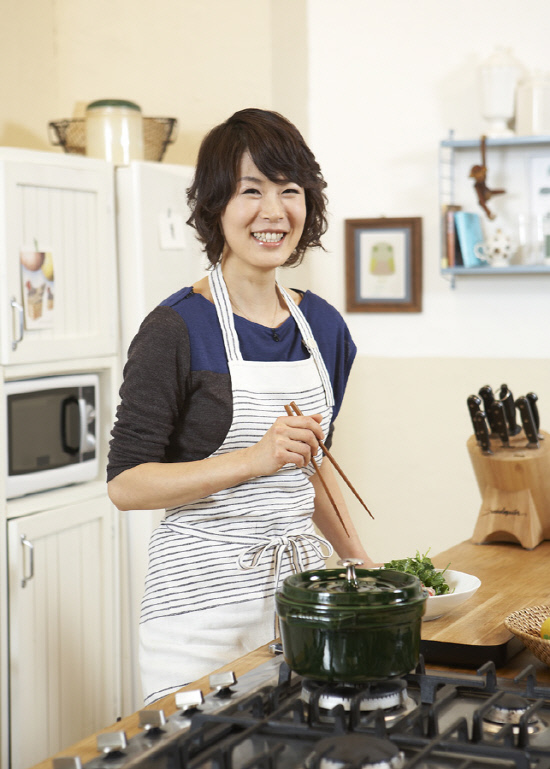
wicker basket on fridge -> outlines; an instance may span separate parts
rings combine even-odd
[[[144,159],[150,161],[162,161],[168,145],[175,141],[177,133],[177,119],[173,118],[153,117],[143,117]],[[48,125],[50,133],[50,140],[53,145],[62,147],[66,153],[86,155],[86,122],[84,118],[75,118],[56,121],[51,121]]]

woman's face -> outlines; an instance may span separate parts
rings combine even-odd
[[[304,227],[306,215],[306,203],[304,190],[296,183],[287,181],[275,182],[271,181],[257,168],[248,152],[245,152],[241,160],[235,193],[227,205],[221,217],[221,222],[225,243],[223,255],[224,261],[238,259],[250,266],[262,269],[272,269],[285,263],[299,243]]]

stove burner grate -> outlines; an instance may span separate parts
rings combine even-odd
[[[83,769],[490,769],[550,769],[550,688],[540,685],[529,668],[512,681],[497,679],[492,667],[478,674],[440,674],[418,669],[413,675],[360,687],[306,681],[281,665],[271,664],[236,683],[230,697],[222,702],[211,693],[192,711],[173,713],[153,740],[150,732],[133,737],[123,750],[93,759]],[[343,694],[333,702],[334,687]]]
[[[321,740],[315,747],[314,751],[306,760],[306,769],[341,769],[345,767],[355,767],[359,769],[402,769],[405,765],[405,755],[393,743],[388,740],[356,733],[332,737]]]
[[[394,679],[368,684],[362,686],[347,684],[333,684],[316,681],[309,679],[303,679],[302,683],[301,698],[306,704],[316,704],[320,709],[329,711],[341,704],[346,712],[356,708],[361,712],[384,711],[384,714],[403,715],[416,707],[416,702],[408,696],[406,681],[402,679]]]
[[[531,703],[521,696],[513,693],[505,692],[492,698],[483,710],[483,728],[489,734],[496,734],[509,724],[514,734],[519,733],[520,725],[524,722],[528,734],[538,734],[548,728],[548,723],[538,716],[536,712],[536,703]]]

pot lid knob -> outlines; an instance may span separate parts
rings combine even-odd
[[[345,559],[338,560],[338,565],[346,568],[346,577],[349,585],[355,589],[359,586],[358,585],[355,569],[356,566],[360,566],[364,563],[363,560],[356,558],[349,558]]]

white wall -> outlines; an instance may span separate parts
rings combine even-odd
[[[376,514],[374,523],[351,501],[352,511],[371,556],[381,561],[431,547],[434,553],[471,536],[481,501],[465,446],[471,431],[465,398],[486,383],[496,388],[505,381],[517,396],[531,389],[539,394],[543,427],[550,425],[550,344],[547,329],[550,323],[550,276],[505,276],[462,278],[453,291],[439,273],[438,143],[454,128],[457,138],[478,138],[484,130],[478,84],[478,67],[498,45],[509,46],[528,70],[549,68],[546,30],[550,29],[550,5],[544,0],[483,0],[418,0],[414,4],[403,0],[309,0],[309,139],[327,179],[332,223],[325,242],[329,253],[310,255],[311,287],[344,312],[344,219],[419,215],[423,220],[424,285],[422,314],[360,313],[345,316],[360,351],[337,428],[334,452]]]

